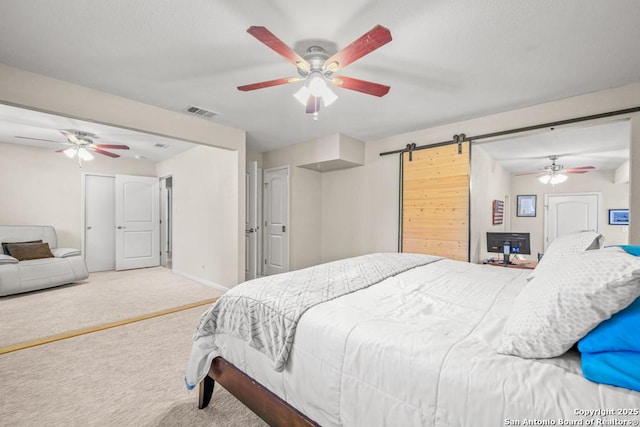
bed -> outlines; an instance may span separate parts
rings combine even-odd
[[[517,336],[506,346],[508,325],[517,325],[512,318],[535,279],[540,284],[533,291],[544,289],[544,279],[553,273],[553,256],[540,272],[501,268],[413,254],[371,254],[285,274],[286,289],[304,289],[298,297],[312,304],[298,308],[299,301],[282,303],[286,290],[273,301],[288,310],[282,319],[271,314],[273,306],[263,309],[271,279],[263,278],[234,287],[227,297],[245,294],[245,308],[258,318],[248,321],[234,308],[229,320],[223,320],[224,304],[216,303],[205,312],[197,329],[185,379],[188,387],[200,386],[199,407],[207,407],[216,381],[271,425],[375,426],[589,425],[637,425],[640,418],[640,392],[586,380],[581,369],[581,352],[562,348],[562,354],[552,357],[534,358],[506,353],[527,352],[533,340]],[[615,307],[597,308],[598,316],[610,317],[640,296],[640,258],[627,261],[632,272],[630,284],[617,285],[625,295]],[[398,262],[398,270],[379,280],[376,263],[388,264]],[[337,296],[325,290],[337,288],[339,279],[358,283],[355,289],[347,285]],[[328,279],[329,283],[312,285],[322,301],[318,302],[305,284]],[[579,250],[595,254],[604,250],[590,251],[584,241]],[[621,257],[620,250],[610,251],[602,256]],[[375,271],[370,281],[359,277]],[[564,251],[563,256],[575,255],[576,250]],[[584,261],[593,266],[594,255]],[[557,325],[571,323],[556,319]],[[605,424],[609,422],[622,422],[630,424]],[[585,270],[580,263],[576,271]]]

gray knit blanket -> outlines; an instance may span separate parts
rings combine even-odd
[[[439,260],[441,257],[415,254],[377,253],[332,262],[282,274],[263,277],[243,283],[226,292],[202,317],[194,335],[194,341],[207,339],[215,351],[215,336],[219,334],[227,334],[247,342],[252,347],[268,356],[273,362],[275,371],[282,371],[286,365],[294,338],[298,321],[304,312],[316,305],[368,287],[407,270]]]

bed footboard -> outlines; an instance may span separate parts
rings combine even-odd
[[[223,387],[257,415],[271,426],[320,426],[314,422],[233,365],[221,357],[216,357],[212,362],[208,375],[199,385],[199,408],[204,409],[209,403],[212,396],[215,380]]]

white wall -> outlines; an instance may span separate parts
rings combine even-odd
[[[5,143],[0,143],[0,224],[11,225],[52,225],[56,229],[59,247],[68,247],[81,248],[82,230],[82,189],[83,173],[116,174],[155,176],[155,164],[145,160],[112,159],[97,154],[92,161],[83,162],[81,169],[76,159],[70,159],[62,153],[56,153],[52,145],[52,150]]]
[[[471,258],[471,262],[477,262],[497,255],[487,253],[486,232],[494,232],[507,231],[506,225],[509,219],[507,215],[510,191],[511,174],[492,158],[480,145],[472,146],[471,183]],[[500,200],[505,202],[505,213],[502,225],[493,225],[493,200]]]
[[[235,230],[235,242],[229,242],[228,250],[235,249],[237,262],[236,282],[244,281],[244,256],[245,170],[246,136],[245,131],[225,126],[178,112],[174,112],[113,95],[0,64],[0,102],[60,115],[157,134],[201,144],[237,151],[234,170],[229,175],[227,181],[235,186],[234,191],[242,197],[237,197],[237,204],[222,206],[218,208],[229,210],[229,214],[240,220],[234,222]]]
[[[263,162],[263,153],[247,149],[246,152],[246,162],[248,163],[252,161],[256,161],[257,163],[258,168],[262,168]]]
[[[538,252],[544,253],[544,194],[555,194],[589,192],[601,192],[598,221],[599,229],[605,239],[605,245],[628,244],[628,226],[614,226],[608,225],[608,209],[625,209],[629,207],[629,183],[615,184],[615,170],[593,171],[583,174],[571,174],[565,183],[554,185],[540,183],[534,175],[512,176],[511,187],[512,211],[511,222],[511,231],[531,233],[531,249],[532,255],[526,258],[535,259]],[[516,194],[537,194],[537,217],[516,217]]]
[[[289,236],[289,270],[294,270],[321,263],[321,250],[320,246],[322,225],[322,173],[294,166],[305,162],[307,158],[307,152],[303,143],[286,148],[263,153],[263,166],[264,170],[271,168],[290,165],[290,213]]]
[[[365,166],[325,173],[322,177],[322,221],[323,229],[321,245],[322,249],[322,261],[326,262],[347,257],[376,252],[398,252],[398,177],[398,156],[382,158],[365,144]]]
[[[224,150],[211,147],[197,146],[162,162],[157,163],[157,176],[172,176],[173,217],[173,251],[172,268],[175,272],[209,282],[228,287],[237,284],[237,272],[239,260],[237,255],[239,241],[235,232],[240,219],[234,210],[228,208],[238,205],[237,177],[235,173],[238,153],[234,151]]]

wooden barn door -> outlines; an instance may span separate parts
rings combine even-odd
[[[465,142],[402,153],[401,225],[400,236],[401,252],[407,252],[437,255],[461,261],[469,261],[469,228],[470,142]]]

